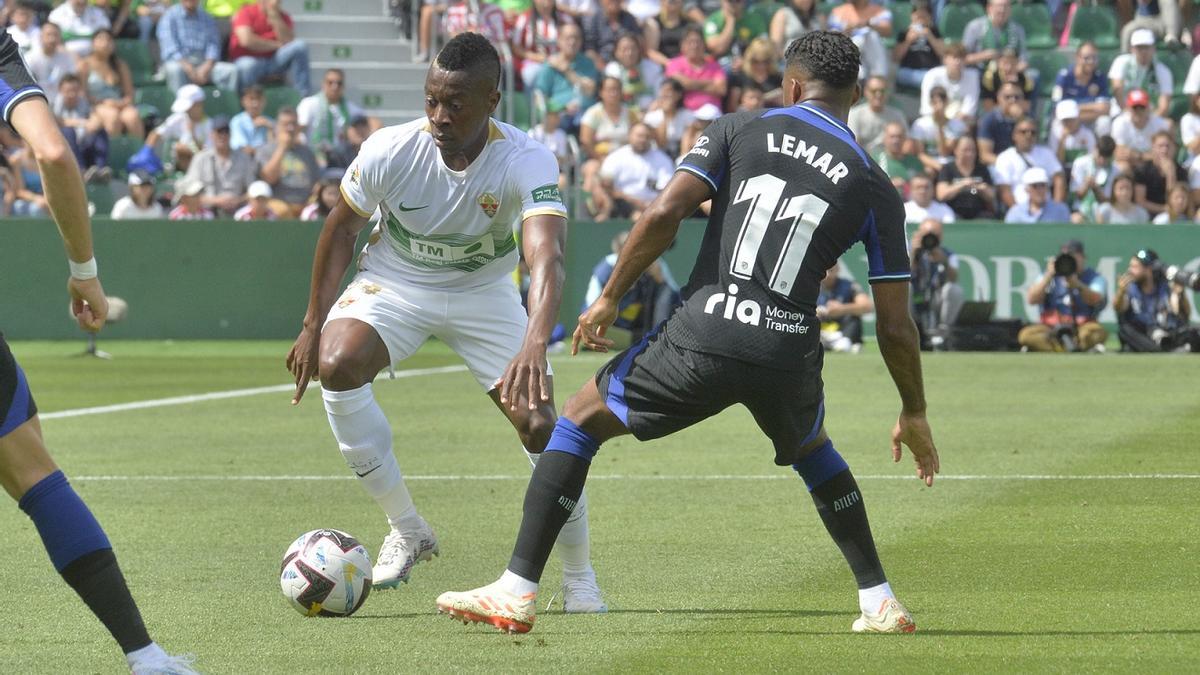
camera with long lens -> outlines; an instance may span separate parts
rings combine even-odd
[[[1176,265],[1172,265],[1166,268],[1164,275],[1166,280],[1170,282],[1177,283],[1194,291],[1200,291],[1200,272],[1191,272],[1184,270]]]
[[[940,246],[940,239],[936,233],[929,232],[922,236],[920,244],[921,249],[926,252],[934,250]]]
[[[1053,264],[1055,276],[1062,277],[1070,277],[1078,272],[1078,262],[1072,253],[1062,253],[1055,258]]]

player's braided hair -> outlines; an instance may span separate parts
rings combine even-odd
[[[454,37],[445,44],[436,57],[436,64],[442,69],[448,71],[467,71],[480,68],[481,72],[494,73],[494,82],[498,84],[501,74],[501,64],[498,52],[488,39],[479,33],[465,32]]]
[[[859,78],[860,56],[858,49],[849,37],[842,33],[830,31],[816,31],[808,33],[793,41],[786,50],[785,57],[787,67],[798,67],[806,71],[815,79],[838,89],[853,87]]]

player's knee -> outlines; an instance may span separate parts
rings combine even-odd
[[[322,347],[319,358],[319,370],[321,383],[324,388],[337,391],[344,391],[357,388],[366,383],[368,379],[364,376],[365,368],[365,363],[337,347],[327,348]]]
[[[75,159],[64,137],[60,133],[48,134],[29,140],[36,162],[40,165],[62,165],[66,163],[74,163]]]
[[[551,414],[544,414],[539,410],[530,415],[520,426],[518,432],[526,449],[532,453],[540,453],[545,449],[554,430],[556,420]]]

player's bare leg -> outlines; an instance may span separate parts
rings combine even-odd
[[[324,403],[332,432],[347,463],[361,484],[386,514],[390,530],[379,550],[372,574],[373,586],[377,588],[393,588],[408,580],[411,569],[417,562],[429,560],[438,553],[437,538],[416,510],[393,451],[392,430],[373,393],[372,383],[377,374],[392,362],[387,347],[374,328],[365,322],[349,318],[330,321],[320,334],[319,369]]]
[[[585,492],[580,495],[573,511],[559,533],[555,547],[563,565],[563,606],[566,613],[600,613],[608,611],[602,597],[590,559],[590,540],[587,510],[587,496]],[[557,417],[553,404],[553,377],[546,376],[548,399],[531,411],[524,395],[515,408],[501,403],[499,388],[491,390],[489,396],[514,426],[534,468],[552,436]]]
[[[438,610],[462,621],[487,622],[506,632],[529,632],[536,618],[536,596],[540,579],[550,552],[582,493],[591,459],[601,444],[611,438],[628,433],[624,425],[606,406],[593,380],[589,380],[581,390],[569,400],[535,469],[526,492],[522,521],[516,545],[507,569],[498,581],[473,591],[443,593],[437,600]]]

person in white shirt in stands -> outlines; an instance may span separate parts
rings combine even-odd
[[[966,49],[960,43],[947,46],[942,65],[933,68],[924,77],[921,84],[920,115],[932,114],[933,108],[930,95],[934,87],[940,87],[946,92],[948,99],[946,111],[947,116],[972,123],[979,109],[980,81],[980,72],[973,68],[965,67]]]
[[[68,0],[49,13],[48,21],[56,24],[62,30],[62,37],[66,48],[78,57],[88,56],[92,49],[92,36],[98,29],[111,29],[111,22],[103,10],[88,3],[88,0]]]
[[[943,223],[950,223],[955,221],[956,217],[952,209],[944,203],[933,200],[934,188],[932,180],[926,175],[919,174],[912,177],[909,182],[909,190],[910,198],[905,204],[905,222],[909,224],[919,224],[928,219],[933,219]]]
[[[1008,210],[1005,219],[1005,223],[1065,223],[1071,221],[1071,214],[1068,208],[1062,203],[1049,198],[1049,177],[1044,169],[1036,166],[1025,170],[1021,180],[1028,196],[1027,200],[1018,203]]]
[[[1072,164],[1076,158],[1091,152],[1095,149],[1097,141],[1095,133],[1081,122],[1079,103],[1073,99],[1064,99],[1055,106],[1055,119],[1051,126],[1048,142],[1049,147],[1054,151],[1059,161],[1066,165]]]
[[[559,184],[560,190],[566,190],[569,185],[572,166],[572,151],[566,134],[559,126],[561,119],[562,104],[552,101],[547,103],[547,109],[541,123],[530,130],[528,134],[532,139],[546,146],[555,156],[559,164]]]
[[[62,43],[61,32],[58,26],[52,23],[47,23],[42,26],[38,42],[24,58],[32,75],[45,92],[52,104],[57,95],[59,82],[65,74],[75,74],[78,70],[78,63],[74,55],[65,49]]]
[[[1156,58],[1156,38],[1153,32],[1147,28],[1134,31],[1131,40],[1131,52],[1118,55],[1110,66],[1108,76],[1115,106],[1129,93],[1136,88],[1145,91],[1153,103],[1153,107],[1156,114],[1164,117],[1168,116],[1171,96],[1174,90],[1174,78],[1169,68]],[[1113,115],[1117,114],[1120,110],[1114,110]]]
[[[1129,92],[1126,99],[1127,109],[1113,120],[1111,134],[1118,147],[1118,153],[1129,153],[1129,160],[1135,163],[1144,159],[1150,159],[1153,137],[1160,132],[1172,130],[1171,121],[1153,112],[1150,107],[1151,99],[1144,90],[1136,89]]]
[[[184,176],[175,182],[175,197],[177,204],[168,214],[168,218],[173,221],[182,220],[213,220],[215,216],[213,212],[202,205],[200,196],[204,190],[204,184],[196,179]]]
[[[595,220],[606,220],[610,217],[625,217],[637,220],[644,209],[654,200],[670,178],[674,170],[674,164],[667,154],[652,145],[653,133],[648,125],[638,122],[630,129],[629,143],[610,153],[603,162],[600,169],[600,189],[593,197],[599,214]]]
[[[117,200],[112,209],[111,216],[114,220],[153,219],[162,219],[166,215],[162,206],[155,198],[156,182],[153,175],[143,170],[138,170],[129,174],[128,183],[130,194]]]
[[[34,22],[34,14],[31,6],[22,1],[14,6],[10,15],[10,23],[7,30],[20,49],[22,55],[26,55],[39,43],[40,29]]]
[[[235,221],[272,221],[277,219],[277,215],[270,207],[269,202],[273,195],[270,185],[264,181],[258,180],[250,184],[247,191],[249,202],[238,210],[234,215]]]
[[[307,143],[322,159],[341,141],[345,139],[345,129],[353,119],[366,115],[363,109],[345,96],[346,84],[345,72],[338,68],[329,68],[324,75],[321,91],[301,100],[296,107],[299,125],[303,128]],[[378,129],[383,125],[378,118],[366,117],[371,131]]]
[[[1013,132],[1013,146],[998,155],[992,171],[1003,208],[1009,208],[1018,203],[1026,201],[1028,197],[1022,177],[1027,169],[1034,167],[1042,167],[1053,182],[1053,193],[1055,201],[1064,202],[1067,186],[1062,165],[1050,148],[1035,143],[1037,128],[1033,120],[1027,116],[1017,122]]]

